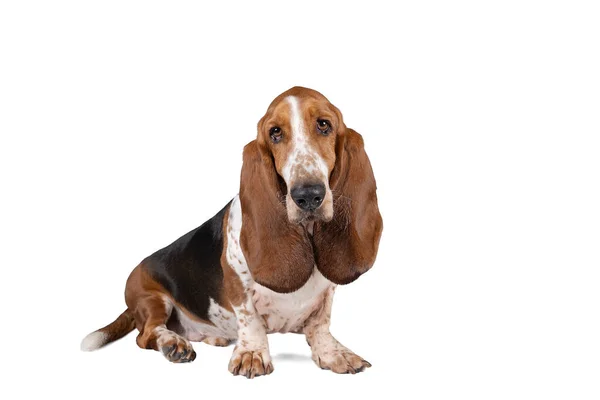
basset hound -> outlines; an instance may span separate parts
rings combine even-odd
[[[244,147],[239,194],[210,220],[143,260],[130,274],[125,287],[126,310],[112,323],[86,336],[80,345],[83,350],[95,350],[122,337],[136,328],[138,347],[160,351],[169,361],[180,363],[194,361],[196,354],[190,342],[199,341],[218,346],[235,345],[229,364],[230,373],[251,378],[272,373],[273,369],[267,338],[267,333],[288,332],[304,334],[311,349],[312,358],[319,367],[339,373],[357,373],[372,365],[335,340],[329,330],[332,301],[336,285],[350,283],[371,268],[375,260],[383,225],[378,208],[374,175],[360,135],[344,125],[341,112],[317,91],[295,86],[275,98],[258,124],[258,137]]]

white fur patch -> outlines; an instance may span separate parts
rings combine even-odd
[[[186,314],[176,307],[173,308],[177,313],[178,318],[183,329],[183,336],[192,341],[201,341],[208,337],[215,337],[227,339],[235,339],[237,336],[237,329],[236,318],[234,314],[219,305],[210,297],[210,304],[208,312],[209,318],[214,325],[212,325],[189,318]]]
[[[176,333],[168,329],[164,326],[159,326],[154,328],[154,332],[157,338],[157,345],[159,349],[165,346],[165,343],[169,341],[174,341],[181,340],[185,341],[187,340]]]
[[[238,338],[238,347],[248,349],[264,351],[268,354],[268,344],[264,325],[255,308],[249,290],[254,283],[241,248],[240,237],[242,226],[242,216],[241,203],[237,195],[233,200],[230,207],[227,231],[227,249],[226,256],[228,262],[240,279],[247,295],[245,300],[241,305],[233,307],[237,318]]]
[[[253,283],[255,292],[254,297],[255,306],[259,313],[264,316],[267,326],[268,333],[277,332],[283,333],[295,331],[302,327],[304,322],[322,303],[325,292],[335,285],[328,280],[315,268],[311,276],[304,286],[292,293],[277,293],[257,283]]]
[[[290,107],[291,122],[291,131],[292,148],[282,169],[282,174],[289,188],[293,185],[295,177],[300,174],[313,176],[323,183],[328,187],[327,183],[328,171],[327,165],[317,152],[312,148],[309,142],[309,133],[304,124],[304,120],[299,105],[298,99],[294,96],[289,96],[286,99]]]
[[[227,246],[226,257],[229,264],[239,277],[244,287],[245,288],[249,288],[253,280],[248,268],[246,260],[241,248],[240,239],[242,224],[242,216],[241,203],[238,194],[232,201],[229,211],[229,217],[227,223]]]
[[[103,346],[107,341],[108,335],[100,331],[96,331],[89,334],[82,340],[81,345],[81,351],[91,351],[96,350]]]

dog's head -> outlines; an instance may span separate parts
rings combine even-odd
[[[307,280],[316,264],[325,277],[336,283],[349,283],[370,268],[375,258],[382,226],[377,204],[375,180],[360,135],[345,126],[341,112],[321,94],[311,89],[295,87],[276,97],[259,122],[257,139],[245,147],[240,189],[243,217],[242,244],[249,266],[256,281],[279,292],[288,292],[298,289]]]
[[[264,117],[259,121],[257,143],[272,160],[275,170],[285,185],[285,202],[288,218],[291,223],[299,223],[316,220],[329,221],[333,216],[333,196],[328,182],[336,160],[336,136],[346,130],[340,111],[322,95],[316,91],[304,88],[295,87],[278,96],[270,105]]]

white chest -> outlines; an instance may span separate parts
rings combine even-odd
[[[242,211],[238,195],[233,200],[230,207],[227,232],[227,261],[238,276],[244,286],[253,292],[252,300],[253,306],[264,321],[268,333],[281,332],[293,332],[302,328],[304,321],[316,310],[322,306],[324,297],[328,290],[332,290],[336,286],[329,281],[315,268],[311,276],[304,286],[295,292],[284,294],[275,292],[255,282],[252,278],[240,245],[240,236],[242,225]],[[312,224],[306,228],[312,233]]]
[[[325,294],[336,286],[329,281],[315,268],[311,276],[304,286],[295,292],[283,294],[275,292],[257,283],[253,283],[254,294],[253,299],[255,307],[259,315],[263,316],[268,333],[280,332],[281,333],[298,331],[303,325],[306,319],[316,310],[322,307]]]

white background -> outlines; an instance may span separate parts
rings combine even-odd
[[[73,398],[255,398],[550,399],[598,399],[600,395],[600,14],[591,1],[405,2],[393,6],[378,2],[327,4],[323,2],[212,2],[210,6],[197,2],[111,1],[5,1],[0,6],[0,111],[2,320],[2,398],[50,397]],[[252,381],[230,375],[226,368],[232,350],[196,344],[198,359],[189,365],[171,365],[158,353],[137,348],[134,334],[92,354],[78,351],[83,336],[111,321],[124,310],[123,290],[128,273],[143,258],[208,219],[238,192],[242,147],[256,136],[256,124],[274,96],[296,84],[319,90],[343,111],[347,125],[362,133],[374,168],[385,228],[375,268],[355,283],[337,290],[331,330],[341,341],[374,365],[363,374],[342,376],[318,369],[309,359],[309,349],[301,335],[270,336],[275,373]]]

